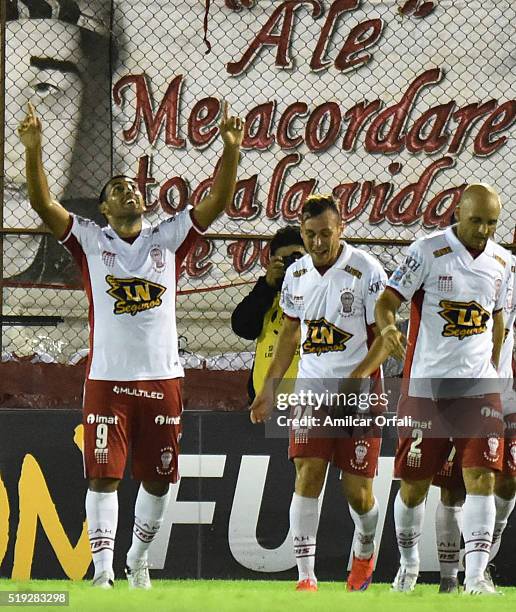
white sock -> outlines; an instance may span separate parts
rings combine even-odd
[[[510,515],[515,507],[516,497],[514,497],[510,500],[506,500],[500,497],[495,494],[495,506],[496,512],[495,525],[493,533],[493,537],[489,560],[492,561],[497,554],[500,547],[502,534],[507,524]]]
[[[441,578],[457,578],[459,569],[459,561],[462,520],[462,506],[446,506],[439,500],[436,511],[436,539]]]
[[[299,495],[294,493],[292,499],[290,510],[290,526],[293,538],[294,548],[299,575],[299,581],[309,578],[316,581],[314,570],[316,547],[316,536],[318,524],[318,499],[305,497]]]
[[[95,492],[88,489],[86,496],[85,504],[88,527],[88,534],[96,576],[104,571],[108,571],[112,577],[114,576],[113,569],[113,561],[114,547],[118,518],[118,501],[117,492]]]
[[[349,505],[350,514],[355,525],[355,534],[353,551],[355,556],[360,559],[368,559],[374,554],[375,548],[374,536],[375,535],[379,511],[377,501],[375,497],[373,507],[366,514],[359,514]]]
[[[421,535],[425,509],[425,501],[413,508],[409,507],[403,502],[399,491],[395,500],[394,511],[396,534],[401,560],[401,565],[405,568],[411,568],[418,571],[419,567],[419,556],[418,543]]]
[[[465,582],[477,579],[483,578],[488,562],[495,521],[495,506],[494,495],[473,495],[467,494],[463,509],[463,535],[465,543],[465,554],[464,558],[465,568]]]
[[[162,496],[155,496],[147,492],[141,484],[140,486],[135,505],[135,518],[133,530],[132,544],[127,554],[127,565],[132,568],[136,566],[147,559],[147,552],[149,547],[162,524],[165,511],[168,504],[169,494]]]

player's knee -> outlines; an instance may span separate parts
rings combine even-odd
[[[402,480],[400,487],[401,498],[407,507],[414,507],[418,506],[425,501],[431,481],[426,480],[422,481],[406,481]]]
[[[471,495],[490,495],[494,492],[495,480],[495,475],[492,470],[485,468],[464,468],[463,473],[464,481],[467,493]]]
[[[309,497],[318,497],[321,491],[326,470],[326,465],[320,462],[296,460],[296,477],[295,490],[298,495]]]
[[[508,476],[500,474],[501,475],[497,475],[495,485],[495,494],[505,500],[511,500],[516,494],[516,477]]]
[[[463,490],[446,489],[448,488],[441,487],[441,491],[440,498],[443,505],[448,507],[461,506],[463,505],[465,499]]]
[[[111,478],[101,478],[97,479],[89,479],[89,489],[94,492],[105,493],[115,492],[117,490],[120,480]]]
[[[150,481],[146,481],[142,483],[142,484],[146,492],[157,497],[161,497],[167,494],[169,490],[169,482]]]
[[[359,487],[352,491],[347,493],[347,499],[350,506],[359,514],[364,514],[370,511],[374,504],[374,498],[371,491],[370,491],[369,487],[363,486],[365,487]]]

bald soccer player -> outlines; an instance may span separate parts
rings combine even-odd
[[[495,522],[494,486],[496,473],[501,470],[503,459],[503,418],[499,392],[482,392],[495,379],[504,335],[503,311],[512,293],[511,254],[491,240],[497,225],[501,207],[497,193],[487,184],[472,184],[465,189],[456,212],[458,224],[415,241],[409,248],[404,262],[394,271],[376,305],[376,324],[391,354],[405,360],[404,377],[409,379],[398,405],[398,416],[412,416],[414,426],[400,431],[394,472],[402,483],[395,502],[395,523],[401,563],[393,584],[394,591],[414,590],[419,570],[418,544],[422,529],[426,497],[433,477],[441,471],[449,456],[452,442],[456,449],[456,461],[460,462],[466,493],[463,516],[463,532],[465,543],[465,592],[472,594],[496,594],[495,588],[484,577],[489,557]],[[407,349],[402,335],[395,326],[396,314],[402,303],[411,299],[411,313]],[[464,434],[459,426],[452,426],[453,420],[458,413],[468,415],[466,422],[475,422],[476,432]],[[435,431],[436,420],[449,424],[449,436],[445,424],[439,433]],[[442,379],[458,379],[455,383]]]

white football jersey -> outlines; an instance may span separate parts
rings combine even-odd
[[[345,378],[364,358],[368,351],[367,325],[374,324],[374,305],[386,282],[387,277],[381,265],[373,256],[348,244],[344,244],[341,254],[335,263],[322,276],[316,268],[310,256],[306,255],[287,268],[282,288],[280,305],[287,316],[299,319],[301,328],[300,356],[298,379]]]
[[[62,243],[72,254],[82,270],[83,282],[89,302],[90,346],[88,378],[98,380],[135,381],[176,378],[184,375],[178,353],[175,311],[177,278],[180,261],[201,230],[194,228],[190,207],[155,226],[143,228],[140,234],[132,244],[122,240],[110,226],[102,228],[92,221],[72,215],[72,224]]]
[[[497,378],[497,373],[491,362],[493,343],[492,338],[493,312],[504,308],[511,299],[512,286],[511,267],[511,254],[505,249],[489,239],[483,252],[474,258],[460,241],[451,227],[418,240],[409,247],[404,261],[394,272],[386,285],[395,290],[401,298],[412,301],[404,376],[410,376],[409,394],[417,396],[433,397],[430,379],[452,378],[471,379]],[[472,395],[476,394],[472,383]]]

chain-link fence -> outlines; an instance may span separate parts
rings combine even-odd
[[[254,346],[231,333],[230,313],[262,273],[267,261],[267,240],[280,226],[296,222],[299,207],[311,191],[333,192],[341,207],[348,238],[378,256],[388,271],[392,270],[406,244],[419,234],[448,225],[465,182],[487,181],[499,190],[504,204],[497,239],[512,244],[516,217],[514,186],[516,160],[511,129],[515,121],[516,5],[510,0],[465,1],[379,0],[211,0],[10,0],[2,3],[5,123],[1,250],[2,359],[77,363],[88,353],[87,306],[79,273],[63,248],[50,236],[28,204],[23,149],[15,133],[27,102],[32,101],[42,119],[44,131],[44,161],[52,194],[70,211],[103,223],[96,204],[100,188],[111,175],[123,173],[136,177],[147,201],[149,224],[200,200],[207,187],[221,149],[216,129],[222,98],[229,100],[232,112],[248,119],[235,201],[184,260],[177,306],[181,350],[186,367],[236,370],[249,367]]]

